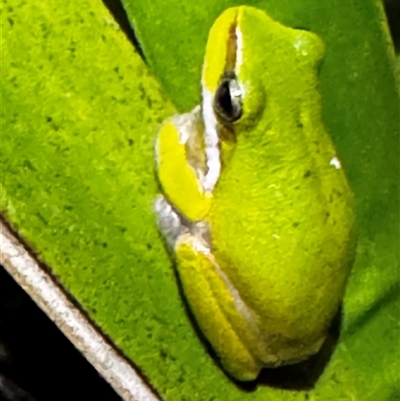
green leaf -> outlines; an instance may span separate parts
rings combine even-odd
[[[172,267],[155,228],[152,201],[157,190],[153,169],[153,144],[158,124],[175,110],[162,95],[159,87],[101,2],[90,0],[74,3],[50,1],[35,4],[18,0],[5,0],[2,4],[2,88],[1,211],[97,324],[140,369],[166,400],[328,400],[392,401],[399,395],[399,270],[399,98],[393,72],[394,60],[378,7],[373,0],[279,2],[266,1],[257,3],[275,18],[288,25],[307,28],[319,33],[326,43],[327,53],[321,72],[324,118],[338,148],[356,195],[360,237],[356,264],[345,299],[342,336],[330,362],[313,391],[289,391],[261,385],[254,392],[245,392],[232,383],[215,364],[192,328],[178,293]],[[125,5],[137,29],[150,67],[174,103],[182,110],[188,110],[199,101],[198,90],[202,56],[208,30],[216,16],[228,6],[228,2],[193,3],[189,2],[133,2]]]
[[[394,58],[394,51],[380,0],[354,0],[347,2],[336,0],[325,2],[314,0],[289,1],[259,0],[249,0],[245,4],[263,9],[272,17],[286,25],[311,30],[323,38],[327,48],[327,56],[321,73],[322,85],[336,88],[339,82],[341,89],[363,82],[364,77],[376,76],[377,82],[370,82],[363,90],[355,88],[344,95],[358,96],[372,88],[378,88],[387,94],[387,87],[393,84],[393,76],[387,76],[393,70]],[[200,79],[202,63],[207,36],[213,22],[224,9],[243,4],[241,0],[208,0],[206,5],[202,2],[171,0],[167,2],[155,0],[149,3],[132,0],[121,0],[130,19],[144,51],[147,62],[180,111],[189,110],[200,101]],[[380,87],[380,83],[385,83],[386,89]]]

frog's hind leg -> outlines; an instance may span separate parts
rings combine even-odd
[[[211,251],[211,236],[208,224],[202,221],[192,223],[185,219],[168,201],[164,196],[160,195],[156,198],[155,207],[159,228],[176,260],[178,274],[183,290],[191,310],[203,332],[221,359],[222,365],[232,376],[241,380],[252,380],[256,378],[263,364],[255,355],[259,354],[259,350],[254,353],[254,347],[248,348],[248,344],[262,344],[263,340],[260,336],[256,317],[243,301],[237,291],[218,265]]]
[[[253,356],[237,329],[236,324],[240,321],[242,327],[247,325],[236,308],[234,300],[225,283],[216,272],[217,267],[213,257],[205,243],[190,234],[185,234],[179,238],[175,247],[175,251],[181,283],[191,309],[198,323],[220,358],[223,366],[232,376],[241,380],[253,380],[257,377],[262,365],[258,359]]]
[[[200,238],[186,232],[178,238],[175,247],[175,256],[177,261],[179,275],[183,289],[191,309],[205,335],[219,356],[224,367],[232,376],[241,380],[255,380],[262,366],[259,360],[252,355],[241,336],[241,329],[237,330],[237,323],[246,331],[247,322],[243,321],[242,311],[238,311],[232,294],[225,281],[220,275],[219,269],[207,244]]]

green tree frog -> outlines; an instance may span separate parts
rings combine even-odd
[[[156,144],[156,166],[162,194],[157,197],[154,206],[160,231],[173,253],[184,294],[199,326],[216,352],[225,370],[236,379],[246,381],[255,379],[262,368],[296,363],[318,352],[341,302],[354,257],[354,217],[351,192],[338,156],[322,121],[320,95],[318,91],[318,65],[324,53],[323,43],[315,33],[289,28],[273,20],[263,10],[242,6],[227,9],[215,22],[209,33],[202,73],[202,103],[190,112],[167,119],[159,131]]]

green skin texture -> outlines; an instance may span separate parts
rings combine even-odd
[[[276,366],[294,363],[306,358],[319,350],[344,294],[345,285],[353,263],[355,244],[352,195],[342,168],[336,168],[329,163],[337,154],[321,119],[321,104],[318,89],[318,65],[323,56],[323,44],[315,34],[286,27],[274,21],[262,11],[248,6],[225,10],[211,29],[205,56],[204,84],[214,94],[226,67],[220,56],[226,53],[229,27],[233,25],[241,31],[243,62],[236,75],[243,92],[243,113],[239,120],[229,127],[219,118],[219,130],[229,129],[234,136],[221,139],[222,170],[210,203],[200,220],[209,223],[212,237],[211,256],[197,249],[192,236],[179,237],[174,249],[180,278],[190,306],[201,328],[221,359],[222,364],[228,373],[239,380],[254,380],[263,366]],[[164,194],[168,200],[182,198],[179,202],[172,202],[182,215],[188,217],[193,207],[186,199],[195,199],[191,193],[179,193],[170,181],[180,182],[188,176],[164,178],[163,170],[175,170],[161,161],[159,165],[159,176]],[[235,298],[218,272],[218,267],[229,280],[250,313],[250,318],[235,307]],[[158,144],[164,154],[177,152]]]

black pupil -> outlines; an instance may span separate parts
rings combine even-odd
[[[228,118],[232,118],[234,113],[234,107],[232,101],[232,97],[230,91],[230,85],[229,81],[224,81],[219,87],[218,92],[216,97],[217,103],[222,112],[225,113]]]

